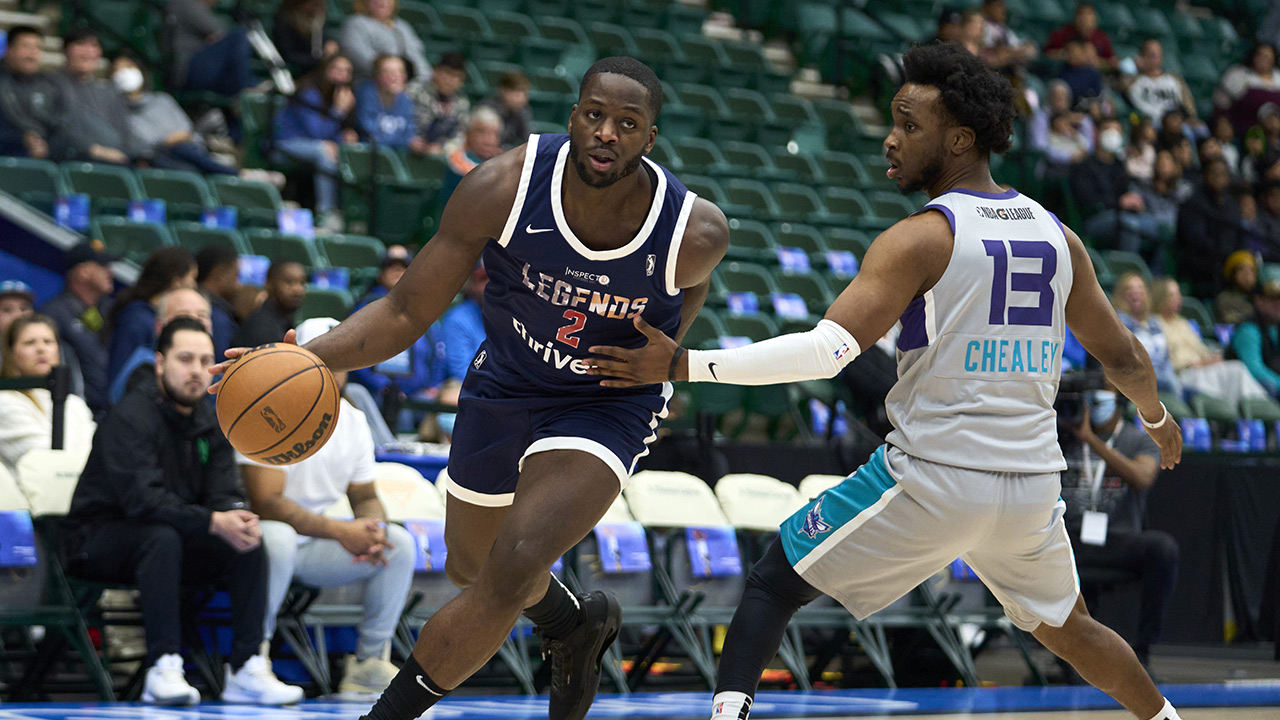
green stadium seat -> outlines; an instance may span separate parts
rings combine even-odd
[[[691,323],[682,342],[683,346],[695,348],[701,347],[710,341],[718,341],[718,338],[727,334],[722,320],[718,312],[713,309],[704,307]]]
[[[282,105],[281,96],[273,94],[241,93],[238,100],[243,132],[244,167],[257,168],[266,167],[270,164],[265,156],[267,140],[273,132],[276,113]]]
[[[686,59],[690,62],[700,65],[707,70],[730,66],[732,62],[720,41],[708,38],[700,34],[682,36],[679,40]]]
[[[541,15],[530,12],[537,20],[542,37],[568,45],[590,45],[590,38],[582,25],[576,21],[563,16]]]
[[[278,211],[284,208],[283,201],[277,188],[267,183],[243,180],[234,176],[219,175],[206,178],[219,205],[237,206],[242,226],[266,227],[276,227],[278,223]]]
[[[832,250],[852,252],[861,262],[873,241],[864,231],[841,227],[831,227],[824,231],[826,243]]]
[[[554,94],[558,96],[572,96],[576,102],[578,87],[574,81],[550,68],[536,68],[528,73],[531,89],[540,92]]]
[[[489,25],[495,38],[499,38],[509,42],[527,37],[540,37],[540,33],[536,24],[529,16],[521,13],[497,10],[489,12],[487,17]],[[493,85],[493,79],[489,83]]]
[[[793,274],[781,273],[775,279],[780,292],[797,294],[805,301],[806,307],[811,314],[822,315],[835,299],[835,294],[822,276],[815,273],[805,274]]]
[[[350,272],[353,284],[369,282],[375,278],[380,268],[380,264],[386,250],[385,245],[377,238],[355,235],[336,234],[319,236],[315,240],[330,266],[347,268]]]
[[[791,74],[777,70],[767,59],[764,49],[759,43],[748,41],[724,41],[723,47],[733,67],[739,71],[747,73],[752,88],[767,95],[790,92]]]
[[[676,141],[675,149],[685,167],[693,172],[715,176],[723,176],[733,174],[731,167],[720,150],[719,145],[707,139],[695,137],[683,137]]]
[[[856,156],[848,153],[838,152],[828,152],[818,158],[825,181],[830,184],[864,189],[872,187],[874,183],[871,174],[861,160]]]
[[[572,5],[572,14],[581,22],[585,24],[600,23],[611,23],[615,20],[617,13],[616,3],[600,0],[575,0]]]
[[[734,142],[726,142],[721,148],[724,158],[729,165],[729,171],[741,177],[748,177],[768,181],[795,181],[798,175],[793,171],[780,169],[775,165],[771,156],[762,145],[756,143]]]
[[[680,178],[684,185],[699,196],[713,203],[729,218],[745,218],[750,219],[754,217],[754,209],[751,205],[731,200],[724,187],[720,182],[711,177],[695,175],[685,175]]]
[[[524,4],[524,11],[534,18],[553,17],[565,17],[569,15],[571,11],[571,0],[527,0]]]
[[[347,291],[339,289],[323,288],[308,286],[299,311],[300,320],[322,317],[332,318],[341,320],[348,315],[353,304],[351,297]]]
[[[840,218],[841,222],[854,225],[863,229],[879,232],[885,229],[901,218],[896,216],[883,216],[876,211],[863,193],[856,189],[837,186],[830,186],[823,189],[822,196],[829,211]]]
[[[439,155],[422,155],[413,153],[401,156],[406,171],[411,179],[429,188],[438,189],[442,183],[447,171],[447,160]]]
[[[65,184],[73,192],[90,195],[95,214],[105,213],[122,215],[126,212],[130,202],[146,198],[142,188],[132,170],[124,167],[108,164],[81,162],[70,162],[62,164],[61,169]]]
[[[1111,270],[1108,262],[1105,256],[1098,250],[1092,247],[1086,247],[1087,251],[1089,255],[1097,278],[1099,283],[1103,289],[1109,292],[1114,283],[1116,276]]]
[[[339,171],[344,182],[350,184],[367,183],[376,172],[379,182],[396,183],[410,181],[410,176],[399,155],[393,150],[385,146],[377,146],[376,151],[373,145],[359,143],[345,143],[340,146],[339,161]]]
[[[779,334],[776,321],[769,315],[760,314],[740,316],[727,315],[723,318],[726,331],[729,336],[749,338],[752,342],[757,342],[775,337]],[[766,297],[763,302],[768,302]]]
[[[777,244],[770,229],[763,223],[751,220],[736,219],[729,220],[730,240],[726,258],[764,263],[777,263],[776,249]]]
[[[1141,256],[1134,253],[1117,250],[1112,250],[1105,253],[1110,270],[1117,278],[1125,273],[1134,272],[1139,274],[1148,284],[1152,280],[1152,274],[1145,261]]]
[[[745,179],[734,179],[725,184],[726,193],[731,203],[748,208],[750,215],[744,216],[754,219],[778,219],[782,217],[780,207],[769,187],[760,181]]]
[[[876,11],[875,19],[903,42],[909,44],[918,42],[927,37],[936,33],[936,22],[928,22],[925,18],[918,19],[907,13]]]
[[[1268,397],[1257,397],[1255,398],[1241,398],[1240,403],[1240,413],[1242,417],[1252,419],[1259,419],[1269,424],[1280,422],[1280,404]]]
[[[788,221],[821,225],[837,223],[838,218],[830,213],[819,195],[812,187],[795,183],[779,183],[773,189],[780,210],[777,217]]]
[[[437,8],[441,25],[446,32],[462,38],[471,39],[484,39],[493,38],[494,34],[484,14],[477,9],[454,5],[442,5]]]
[[[1071,20],[1071,16],[1065,4],[1057,0],[1027,0],[1027,16],[1053,26],[1065,24]]]
[[[829,248],[820,230],[814,226],[798,223],[782,223],[777,226],[775,234],[779,246],[798,248],[812,255],[826,252]]]
[[[760,298],[762,303],[766,302],[770,294],[779,290],[772,274],[764,266],[747,262],[729,261],[720,265],[717,272],[725,290],[729,292],[753,292]]]
[[[874,212],[878,217],[891,219],[894,223],[911,215],[919,209],[909,198],[900,194],[887,191],[876,191],[869,194],[868,199]]]
[[[117,254],[138,265],[142,265],[150,253],[157,248],[175,244],[167,228],[157,224],[133,222],[121,217],[101,216],[93,219],[92,228],[95,236],[101,239],[111,253]]]
[[[1197,394],[1190,399],[1190,405],[1192,416],[1205,418],[1211,422],[1224,423],[1234,422],[1240,415],[1236,407],[1220,398],[1203,394]]]
[[[51,212],[56,196],[71,192],[56,163],[45,160],[14,157],[0,157],[0,190],[8,193],[46,212]]]
[[[704,114],[696,108],[686,105],[681,102],[668,102],[664,100],[664,104],[658,119],[659,132],[671,137],[694,137],[703,135],[703,129],[706,123]]]
[[[686,58],[678,40],[671,34],[663,30],[652,27],[638,26],[631,26],[636,27],[633,38],[636,46],[637,58],[647,63],[685,62]]]
[[[270,258],[273,262],[282,261],[295,261],[301,263],[309,273],[312,269],[329,266],[315,242],[299,236],[285,234],[275,230],[257,228],[244,231],[243,235],[249,244],[254,254],[261,255]]]
[[[683,161],[679,154],[674,148],[670,140],[660,134],[656,139],[653,147],[647,155],[650,159],[675,173],[681,172],[684,167]]]
[[[787,93],[776,93],[769,96],[769,100],[774,116],[780,121],[787,123],[792,126],[815,125],[823,124],[814,106],[813,102],[805,98]]]
[[[774,165],[791,176],[788,180],[817,185],[826,182],[826,176],[822,168],[810,153],[802,152],[792,152],[785,148],[775,148],[772,153]]]
[[[1202,301],[1193,297],[1184,296],[1182,299],[1181,316],[1194,321],[1198,324],[1202,335],[1207,338],[1215,338],[1215,319],[1209,307]]]
[[[409,24],[422,35],[429,29],[438,30],[443,29],[443,23],[437,10],[432,4],[415,0],[401,0],[398,5],[398,16]]]
[[[664,29],[679,37],[694,34],[700,34],[708,13],[706,9],[692,6],[677,2],[666,3],[666,9],[664,23]]]
[[[745,119],[750,124],[755,126],[755,142],[768,146],[785,146],[791,136],[791,127],[779,121],[773,114],[772,107],[764,95],[754,90],[734,88],[724,92],[724,100],[730,114],[736,118]]]
[[[640,54],[628,28],[606,22],[592,22],[587,27],[588,34],[600,57],[620,55],[633,56]]]
[[[653,3],[646,0],[631,0],[626,2],[617,3],[621,6],[617,10],[615,22],[624,26],[636,29],[637,33],[641,29],[660,29],[663,25],[663,6],[658,3]]]
[[[215,206],[214,198],[202,176],[194,172],[152,169],[147,168],[135,171],[145,193],[149,198],[162,200],[166,203],[167,220],[198,220],[203,209]]]
[[[701,111],[711,116],[729,116],[729,111],[719,91],[711,86],[692,83],[684,83],[677,87],[683,104]]]
[[[525,68],[519,64],[500,61],[485,60],[477,62],[476,65],[490,87],[497,87],[502,75],[509,72],[516,72],[525,73]],[[537,33],[536,26],[532,26],[532,32],[535,37]],[[529,37],[526,35],[522,35],[518,37]]]
[[[1166,15],[1156,7],[1136,7],[1133,13],[1136,23],[1136,27],[1140,29],[1140,33],[1144,36],[1152,36],[1157,37],[1164,41],[1176,40],[1172,27]]]
[[[218,245],[230,248],[241,254],[252,254],[253,250],[238,230],[207,227],[199,223],[186,221],[171,222],[169,226],[171,234],[178,244],[194,252],[207,245]]]
[[[1138,21],[1128,7],[1118,2],[1104,2],[1096,5],[1097,14],[1099,26],[1109,34],[1113,40],[1124,40],[1132,37],[1138,27]]]

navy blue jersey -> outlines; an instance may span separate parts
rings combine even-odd
[[[469,375],[481,375],[505,394],[514,396],[659,393],[661,386],[612,392],[599,387],[600,376],[587,375],[588,348],[597,345],[640,347],[646,340],[635,328],[632,318],[637,315],[673,338],[679,326],[684,293],[675,286],[676,259],[695,196],[670,173],[646,157],[642,161],[656,174],[657,184],[649,214],[639,232],[623,247],[605,251],[592,251],[575,236],[565,220],[562,203],[562,183],[568,157],[569,137],[563,134],[530,136],[518,191],[502,235],[489,241],[483,255],[489,279],[482,308],[487,338],[473,360]]]

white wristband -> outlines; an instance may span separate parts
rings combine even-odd
[[[1157,429],[1164,426],[1170,416],[1167,409],[1162,402],[1160,403],[1163,413],[1161,419],[1155,423],[1151,423],[1145,420],[1139,411],[1138,415],[1144,427],[1148,429]]]

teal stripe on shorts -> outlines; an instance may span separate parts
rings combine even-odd
[[[780,537],[789,562],[795,566],[828,538],[832,532],[852,521],[879,501],[883,495],[897,484],[888,471],[885,462],[886,446],[882,445],[873,454],[870,459],[851,476],[839,484],[827,490],[782,523],[780,527]]]

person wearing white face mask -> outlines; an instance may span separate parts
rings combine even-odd
[[[1146,493],[1155,484],[1159,471],[1159,449],[1153,440],[1133,423],[1123,422],[1123,404],[1129,402],[1108,383],[1106,389],[1086,392],[1080,418],[1059,417],[1061,441],[1069,468],[1061,474],[1062,496],[1067,506],[1065,519],[1087,603],[1091,606],[1097,601],[1088,582],[1089,569],[1127,570],[1141,577],[1141,603],[1134,649],[1140,661],[1147,666],[1151,646],[1160,640],[1165,612],[1171,600],[1178,575],[1179,551],[1175,539],[1161,531],[1142,529],[1142,519]]]

